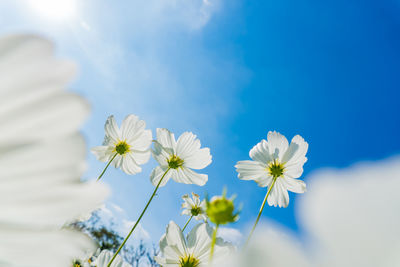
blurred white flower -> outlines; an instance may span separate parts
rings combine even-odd
[[[270,224],[261,228],[250,243],[247,251],[235,257],[224,265],[217,266],[236,267],[262,267],[266,266],[287,267],[297,266],[334,267],[352,267],[356,266],[369,267],[391,267],[400,266],[399,250],[400,246],[400,195],[397,190],[400,186],[400,157],[383,161],[358,164],[352,167],[341,170],[323,170],[315,172],[308,180],[309,193],[300,199],[298,206],[299,224],[304,229],[299,231],[303,233],[302,243],[298,240],[287,230]]]
[[[182,197],[183,201],[182,208],[183,210],[181,214],[184,215],[192,216],[197,220],[201,220],[206,221],[207,217],[205,213],[206,205],[205,200],[200,201],[199,195],[192,193],[192,198],[190,198],[187,194]]]
[[[114,254],[110,251],[106,250],[103,250],[99,255],[93,262],[93,266],[100,267],[107,267],[110,261]],[[131,265],[123,261],[123,259],[118,255],[117,255],[110,267],[131,267]]]
[[[151,153],[149,148],[152,141],[152,135],[151,130],[145,130],[146,125],[144,121],[139,119],[137,116],[130,114],[123,121],[120,129],[115,121],[114,116],[109,116],[105,124],[105,138],[102,146],[99,146],[92,148],[92,152],[96,157],[99,160],[103,162],[110,162],[116,168],[121,168],[126,174],[136,174],[142,171],[140,166],[148,162]]]
[[[315,265],[331,267],[336,266],[350,267],[354,266],[373,267],[387,267],[400,266],[400,258],[399,254],[400,244],[400,196],[399,192],[400,184],[400,157],[377,162],[368,162],[359,164],[343,170],[320,170],[309,177],[309,193],[300,199],[299,207],[300,225],[304,226],[312,241],[311,249],[315,251]]]
[[[169,170],[161,182],[160,186],[164,186],[170,178],[179,183],[192,184],[196,184],[202,186],[207,182],[208,176],[204,174],[199,174],[193,171],[192,168],[198,170],[207,167],[211,162],[212,158],[210,154],[209,148],[200,148],[201,146],[200,142],[192,132],[184,132],[176,141],[173,133],[166,129],[157,128],[157,140],[154,145],[153,156],[160,165],[153,170],[150,178],[153,185],[157,185],[165,172]]]
[[[155,259],[161,266],[178,267],[196,267],[207,266],[209,263],[213,229],[206,223],[202,223],[197,225],[191,230],[186,239],[184,237],[181,230],[178,225],[171,221],[167,227],[166,232],[160,240],[160,250],[162,254],[161,256],[156,256]],[[217,264],[226,261],[232,253],[233,247],[218,237],[215,247],[213,259],[213,263]]]
[[[289,146],[287,139],[279,133],[275,132],[269,132],[267,137],[268,141],[263,140],[252,148],[249,154],[253,161],[247,160],[238,162],[236,166],[239,178],[245,180],[255,180],[260,187],[268,187],[273,186],[267,200],[270,206],[288,207],[289,201],[289,196],[287,191],[291,191],[297,193],[304,193],[306,189],[306,184],[302,181],[297,179],[303,174],[303,166],[307,159],[305,156],[308,149],[308,144],[300,135],[294,136]]]
[[[31,266],[36,267],[51,266],[70,267],[72,260],[84,255],[86,251],[94,249],[94,243],[83,234],[62,227],[68,222],[99,207],[109,192],[104,184],[82,183],[79,179],[84,170],[86,153],[84,140],[77,130],[88,115],[89,108],[86,102],[80,97],[64,90],[65,85],[75,76],[75,65],[70,62],[54,59],[52,43],[40,37],[27,35],[15,35],[0,38],[0,123],[1,127],[0,140],[0,266]]]
[[[257,233],[248,245],[235,255],[231,257],[224,262],[218,265],[213,265],[213,267],[266,267],[270,266],[275,267],[309,267],[313,266],[307,257],[303,248],[303,246],[295,237],[295,235],[288,231],[283,229],[272,223],[260,225],[259,229]]]

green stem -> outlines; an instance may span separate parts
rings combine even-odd
[[[193,214],[188,220],[184,226],[182,230],[183,233],[185,229],[193,217]]]
[[[254,225],[249,235],[245,244],[246,247],[248,244],[257,225],[263,211],[265,204],[270,193],[278,177],[274,177],[272,183],[267,192],[264,199],[258,215]]]
[[[154,197],[159,187],[165,176],[168,172],[170,169],[169,167],[164,173],[161,178],[151,196],[146,205],[144,209],[140,215],[138,219],[135,223],[131,230],[117,250],[111,259],[107,266],[108,267],[110,267],[112,263],[125,244],[139,223],[144,214],[148,207],[150,203]]]
[[[219,224],[217,224],[213,232],[212,239],[210,254],[210,265],[211,263],[213,258],[214,252],[216,241],[217,233],[219,226]]]
[[[107,169],[113,160],[114,160],[118,153],[115,153],[114,155],[110,160],[102,172],[97,179],[98,182],[104,174]]]

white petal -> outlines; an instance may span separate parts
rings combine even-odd
[[[177,142],[176,151],[178,155],[184,158],[188,157],[189,156],[194,152],[200,149],[201,145],[200,142],[192,132],[185,132],[178,138]]]
[[[207,167],[212,161],[212,156],[211,156],[209,148],[202,148],[193,153],[189,156],[185,157],[183,157],[184,161],[184,165],[189,168],[196,169],[198,170]]]
[[[103,250],[93,263],[96,267],[107,267],[114,254],[113,252],[107,250]],[[131,265],[123,261],[123,260],[120,255],[117,255],[110,267],[131,267]]]
[[[35,230],[28,227],[21,227],[2,225],[0,232],[1,237],[0,242],[0,254],[1,266],[44,266],[48,267],[53,266],[70,267],[72,259],[83,255],[85,251],[94,251],[95,247],[92,241],[84,234],[69,230],[47,229]],[[7,264],[1,265],[4,261]]]
[[[308,148],[308,143],[304,141],[304,140],[301,136],[297,135],[295,136],[294,136],[289,147],[285,153],[282,159],[282,162],[286,162],[288,165],[303,164],[304,164],[307,160],[305,156],[307,152]]]
[[[283,156],[288,148],[288,142],[286,138],[286,137],[277,132],[273,132],[269,131],[267,139],[268,139],[268,149],[270,154],[274,159],[278,159],[281,161]]]
[[[179,183],[191,184],[195,184],[201,186],[203,186],[208,180],[208,176],[204,174],[199,174],[188,168],[182,167],[180,168],[172,171],[176,171],[172,174],[172,179],[175,181]]]
[[[263,140],[260,142],[251,149],[249,153],[250,158],[251,158],[256,161],[266,164],[273,160],[273,159],[270,154],[268,146],[268,143],[264,140]]]
[[[187,255],[187,250],[186,243],[184,237],[180,228],[175,222],[171,221],[170,222],[167,227],[166,232],[166,240],[168,244],[169,247],[173,247],[178,256],[182,256]]]
[[[126,173],[132,175],[139,173],[142,171],[141,167],[139,166],[132,156],[131,153],[129,153],[125,155],[124,154],[121,169]]]
[[[153,156],[156,161],[162,166],[168,167],[168,159],[169,159],[171,155],[167,152],[161,144],[157,142],[154,142],[154,149],[151,150]]]
[[[108,162],[114,156],[115,152],[113,152],[113,148],[109,146],[96,146],[91,149],[91,151],[99,161],[106,162]]]
[[[185,132],[178,138],[176,150],[177,155],[184,160],[184,165],[189,168],[198,169],[203,169],[211,163],[211,157],[209,149],[207,148],[200,149],[201,145],[200,142],[193,133],[189,132]]]
[[[303,164],[305,163],[300,163],[302,164],[290,164],[284,165],[284,175],[291,178],[298,178],[302,175],[303,171]]]
[[[132,137],[139,133],[139,134],[144,130],[145,126],[144,120],[140,122],[142,123],[138,123],[139,119],[136,115],[130,114],[125,117],[121,124],[121,134],[122,140],[127,140]]]
[[[139,151],[144,151],[149,150],[149,148],[152,142],[152,134],[151,130],[142,130],[139,135],[135,135],[134,137],[129,139],[129,141],[128,141],[131,147],[131,149]]]
[[[167,169],[163,170],[160,166],[156,166],[158,167],[154,168],[150,176],[150,179],[153,185],[155,186],[157,185]],[[171,169],[165,176],[162,181],[160,185],[160,187],[165,186],[165,185],[171,177]]]
[[[304,193],[306,190],[306,185],[304,182],[304,181],[287,177],[283,178],[280,178],[283,185],[286,189],[292,192],[299,193]]]
[[[157,128],[157,140],[163,147],[173,149],[171,150],[176,151],[176,143],[174,134],[167,129],[163,128]]]
[[[286,208],[288,206],[289,202],[289,196],[287,191],[284,187],[282,183],[282,179],[281,178],[277,178],[279,179],[276,181],[274,188],[275,186],[277,188],[278,200],[278,206]]]
[[[79,97],[73,94],[64,92],[61,92],[39,100],[12,113],[0,113],[0,123],[2,126],[2,131],[0,131],[0,143],[12,144],[15,143],[26,143],[43,139],[54,138],[60,136],[65,136],[74,133],[81,125],[88,113],[89,107],[87,103]]]
[[[200,257],[207,253],[209,253],[211,242],[211,237],[213,230],[207,223],[202,223],[198,224],[189,232],[187,245],[190,252],[196,256],[194,257]]]
[[[258,161],[251,161],[248,160],[244,161],[239,161],[235,166],[237,170],[238,174],[238,178],[244,180],[253,180],[257,182],[259,184],[261,184],[265,186],[264,184],[268,183],[270,179],[270,176],[267,170],[266,171],[267,166],[262,163]]]
[[[271,190],[270,195],[268,197],[267,201],[269,206],[273,206],[275,207],[277,206],[279,201],[278,189],[274,184],[274,186]],[[268,185],[268,189],[269,187],[271,185]]]
[[[116,143],[122,139],[121,136],[120,131],[116,122],[113,115],[112,115],[108,117],[105,124],[105,129],[106,135],[112,139],[114,143]]]
[[[150,158],[151,153],[150,150],[144,151],[138,151],[134,150],[127,154],[126,156],[131,157],[137,164],[142,165],[148,162]]]
[[[122,167],[124,159],[124,157],[122,156],[123,155],[117,154],[111,164],[112,165],[116,168],[117,168],[117,169]]]

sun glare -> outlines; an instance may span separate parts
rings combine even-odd
[[[76,0],[29,0],[29,4],[32,9],[37,13],[44,18],[55,20],[62,20],[71,19],[76,13]]]

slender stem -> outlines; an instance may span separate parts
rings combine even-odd
[[[151,196],[146,205],[144,209],[135,223],[131,230],[117,250],[111,259],[107,266],[108,267],[110,267],[112,263],[125,244],[139,223],[144,214],[148,207],[150,203],[156,194],[157,191],[161,183],[166,175],[170,169],[169,167],[164,173],[161,178]]]
[[[191,215],[191,216],[188,220],[184,226],[182,230],[183,233],[185,229],[193,217],[193,215]]]
[[[248,244],[257,225],[263,211],[265,204],[270,193],[278,177],[274,177],[272,183],[269,188],[266,194],[260,209],[259,213],[251,231],[249,235],[245,244],[246,247]]]
[[[217,224],[213,232],[212,239],[210,254],[210,265],[211,263],[213,258],[215,245],[216,243],[217,232],[219,227],[219,224]]]
[[[98,182],[104,174],[107,169],[113,160],[114,160],[118,153],[115,153],[114,155],[110,160],[102,172],[97,179]]]

